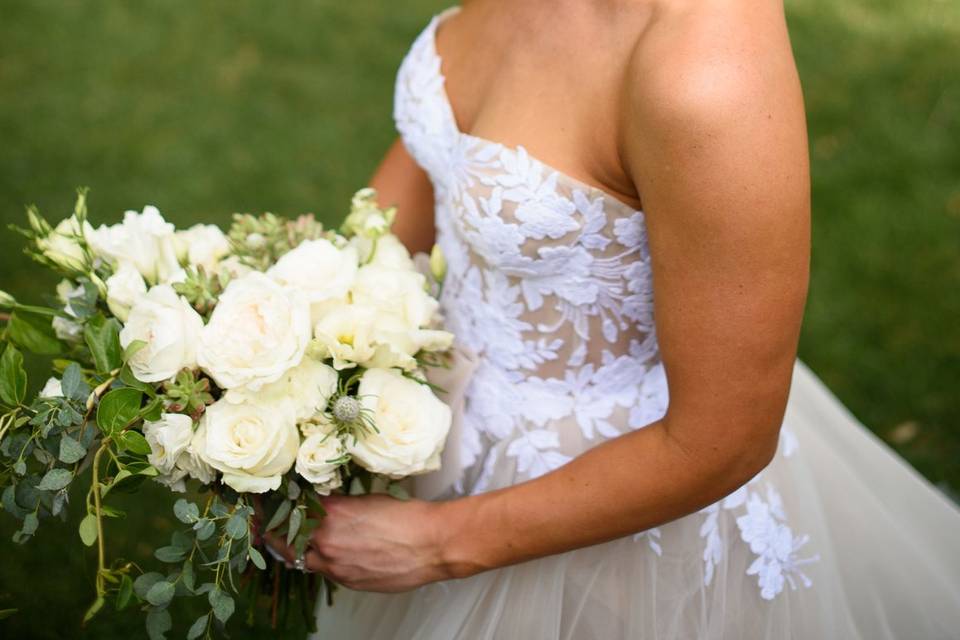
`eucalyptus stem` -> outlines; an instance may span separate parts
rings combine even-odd
[[[94,508],[97,532],[98,554],[98,568],[96,585],[98,596],[104,596],[106,592],[103,582],[103,575],[106,571],[105,560],[105,547],[103,531],[102,514],[102,507],[99,483],[99,473],[100,459],[103,452],[109,450],[109,439],[105,439],[95,454],[92,466],[92,488],[94,496]]]

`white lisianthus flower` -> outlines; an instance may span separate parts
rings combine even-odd
[[[107,294],[107,303],[110,310],[121,322],[126,322],[130,310],[139,298],[146,294],[147,290],[146,284],[140,272],[131,264],[125,262],[120,264],[117,270],[106,280]]]
[[[287,402],[261,402],[257,398],[241,403],[232,403],[221,400],[208,407],[201,420],[192,444],[194,451],[209,465],[223,474],[223,482],[238,492],[262,493],[275,490],[280,486],[282,476],[293,467],[296,460],[300,442],[293,405]]]
[[[365,411],[369,411],[378,432],[367,432],[346,440],[346,447],[354,461],[366,469],[395,479],[436,470],[440,465],[440,457],[451,423],[452,416],[450,408],[433,394],[428,386],[407,378],[392,369],[370,369],[364,373],[359,385],[358,396]]]
[[[196,349],[203,326],[203,320],[184,298],[178,296],[170,285],[158,285],[153,287],[135,303],[119,336],[121,346],[125,348],[135,340],[142,340],[147,344],[134,353],[128,362],[135,378],[143,382],[156,382],[172,378],[182,368],[194,368],[197,363]]]
[[[377,346],[374,340],[374,332],[377,319],[376,310],[369,306],[356,304],[341,304],[325,310],[315,325],[314,334],[320,346],[321,356],[332,358],[334,368],[340,370],[368,362],[375,356]]]
[[[217,225],[209,224],[197,224],[187,229],[175,232],[177,256],[191,265],[201,267],[209,274],[213,274],[218,262],[230,253],[231,248],[228,238]]]
[[[284,288],[261,272],[252,272],[228,283],[208,323],[201,333],[197,356],[200,366],[224,389],[244,387],[251,391],[259,390],[263,385],[276,381],[289,369],[298,365],[302,359],[311,336],[309,303],[298,290]]]
[[[409,252],[394,234],[387,234],[374,240],[365,236],[354,236],[349,243],[356,248],[362,264],[370,264],[386,268],[404,270],[412,270],[416,268]]]
[[[155,283],[164,281],[179,268],[174,240],[174,226],[164,220],[157,208],[153,206],[145,206],[142,213],[127,210],[121,223],[110,226],[101,226],[87,238],[95,253],[115,263],[130,262],[148,282]]]
[[[298,474],[313,485],[315,490],[321,495],[329,495],[331,491],[342,486],[342,478],[339,470],[342,463],[329,461],[342,457],[344,449],[342,444],[335,434],[326,434],[316,433],[304,439],[299,448],[295,468]]]
[[[40,397],[54,398],[63,396],[61,381],[54,377],[49,377],[44,386],[39,393]]]
[[[351,292],[354,303],[370,305],[379,313],[394,314],[402,318],[411,329],[428,326],[438,309],[438,302],[426,292],[426,277],[415,271],[390,269],[371,264],[363,267],[359,270]]]
[[[292,250],[280,257],[276,263],[266,272],[268,276],[282,285],[300,290],[312,305],[329,301],[344,300],[351,286],[358,269],[358,256],[355,248],[351,246],[340,249],[328,240],[323,238],[314,240],[305,240]]]
[[[225,395],[227,401],[233,403],[244,402],[255,396],[267,400],[280,402],[286,400],[292,403],[298,422],[312,418],[326,408],[328,400],[337,391],[338,375],[335,369],[312,357],[305,356],[299,365],[288,370],[276,381],[266,385],[255,393],[242,388],[231,390]]]
[[[83,272],[88,271],[91,265],[88,255],[81,242],[85,238],[89,238],[94,231],[91,225],[85,221],[82,226],[75,214],[61,221],[46,237],[37,238],[37,247],[43,255],[61,267],[70,271]]]

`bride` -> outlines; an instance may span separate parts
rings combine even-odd
[[[807,289],[810,227],[807,144],[802,97],[780,2],[689,2],[678,0],[471,0],[434,18],[414,43],[398,72],[394,114],[400,135],[371,182],[385,202],[399,205],[398,233],[411,250],[427,250],[436,238],[449,262],[441,302],[446,319],[472,363],[455,438],[448,445],[444,481],[424,483],[418,499],[402,502],[385,496],[334,497],[302,563],[344,585],[333,608],[319,610],[320,638],[480,639],[948,638],[960,633],[960,512],[858,423],[795,355]]]

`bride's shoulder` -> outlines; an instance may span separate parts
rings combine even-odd
[[[648,17],[636,33],[623,78],[623,90],[632,116],[645,115],[654,118],[695,118],[718,115],[717,109],[747,105],[780,106],[793,109],[800,100],[799,83],[788,36],[782,2],[778,0],[657,0],[650,5]]]

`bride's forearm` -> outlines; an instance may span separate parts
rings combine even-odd
[[[442,532],[442,555],[452,577],[465,577],[482,571],[608,541],[657,526],[705,507],[740,487],[766,465],[772,454],[768,445],[758,446],[741,455],[713,456],[709,447],[702,451],[690,451],[673,438],[664,420],[604,443],[549,474],[512,487],[438,504]]]

